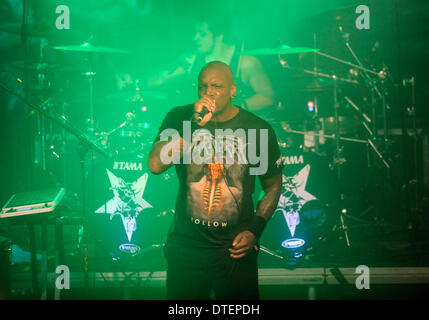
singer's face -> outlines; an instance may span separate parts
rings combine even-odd
[[[200,75],[198,83],[198,94],[199,98],[206,97],[213,99],[216,103],[216,109],[214,113],[220,113],[232,105],[232,98],[236,92],[236,88],[233,82],[233,78],[231,70],[226,66],[216,65],[211,67],[207,67]]]

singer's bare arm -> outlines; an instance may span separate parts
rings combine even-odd
[[[173,163],[169,163],[165,164],[161,158],[161,152],[162,148],[172,141],[170,140],[166,141],[159,141],[153,144],[152,148],[149,155],[148,166],[150,171],[155,174],[159,174],[165,171],[173,165]],[[173,153],[180,152],[181,157],[183,154],[183,139],[180,137],[177,144],[173,145],[170,149],[168,154],[171,157]]]
[[[268,222],[269,221],[277,206],[281,194],[282,186],[282,175],[281,174],[265,179],[261,179],[262,186],[265,193],[264,197],[260,201],[257,208],[256,213],[257,216],[260,216]],[[232,258],[238,259],[243,257],[253,249],[257,241],[255,236],[252,232],[245,230],[237,235],[234,240],[232,246],[229,250]]]
[[[274,212],[277,207],[279,199],[281,194],[282,188],[282,173],[277,175],[266,179],[261,179],[262,188],[265,194],[263,198],[259,202],[256,211],[256,215],[263,217],[267,221],[269,221]]]

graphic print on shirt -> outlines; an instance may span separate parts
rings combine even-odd
[[[216,147],[202,144],[220,143],[214,139],[203,139],[194,147],[203,150],[222,150],[223,152],[212,156],[212,160],[210,164],[202,164],[198,165],[194,163],[190,165],[187,172],[188,192],[188,211],[191,215],[191,219],[193,223],[214,228],[223,228],[236,223],[238,218],[238,212],[242,202],[243,194],[243,182],[248,167],[245,160],[246,148],[241,137],[232,136],[226,136],[222,143]]]
[[[222,187],[220,183],[223,178],[224,165],[215,163],[217,158],[213,157],[213,163],[208,165],[206,177],[207,180],[204,186],[203,191],[201,194],[202,200],[203,205],[209,216],[210,216],[213,211],[216,207],[222,208]]]

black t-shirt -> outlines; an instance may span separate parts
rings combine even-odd
[[[254,207],[252,197],[255,185],[255,176],[259,175],[261,179],[268,178],[281,173],[281,156],[276,137],[274,131],[266,121],[241,108],[235,117],[225,122],[209,122],[203,128],[190,122],[193,112],[193,104],[174,108],[167,114],[162,123],[155,141],[160,140],[161,133],[166,129],[174,129],[182,137],[188,141],[192,135],[192,148],[185,161],[185,156],[175,166],[180,186],[176,201],[176,212],[174,221],[168,237],[168,241],[189,246],[202,247],[230,247],[235,236],[240,232],[246,229],[254,214]]]

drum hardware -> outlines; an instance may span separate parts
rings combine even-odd
[[[305,74],[312,75],[312,80],[308,81],[307,79],[304,80],[304,84],[300,84],[296,85],[292,84],[292,86],[296,91],[296,89],[304,91],[309,91],[309,92],[326,90],[334,85],[334,82],[337,81],[341,82],[356,85],[361,84],[355,79],[346,78],[328,74],[317,71],[312,71],[304,69],[292,67],[287,65],[288,66],[283,66],[284,63],[281,62],[283,68]],[[323,84],[321,78],[325,79]],[[279,57],[280,61],[283,60]]]
[[[126,121],[122,123],[118,126],[108,132],[103,132],[101,133],[99,138],[93,141],[96,143],[100,142],[105,146],[107,145],[107,141],[110,135],[111,135],[116,132],[120,129],[127,125],[129,122],[128,118],[127,116],[127,121]],[[126,114],[128,115],[128,113]]]
[[[372,115],[372,119],[364,113],[347,97],[344,98],[353,108],[356,113],[362,118],[361,123],[365,129],[369,136],[367,141],[373,152],[372,153],[373,163],[376,163],[377,158],[383,164],[386,169],[385,173],[388,179],[382,179],[384,184],[388,181],[390,174],[390,164],[385,158],[389,151],[389,141],[387,137],[387,110],[391,108],[386,104],[386,98],[385,79],[392,79],[387,72],[387,68],[384,66],[381,71],[377,72],[364,67],[352,48],[348,37],[345,41],[345,45],[354,58],[358,65],[355,65],[340,59],[318,52],[314,53],[322,55],[328,58],[352,67],[362,72],[365,79],[365,83],[370,91],[370,102]],[[375,143],[377,140],[374,134],[377,130],[376,121],[376,112],[377,96],[381,102],[384,134],[383,139],[383,148],[382,152],[376,147]],[[370,156],[368,152],[368,167],[370,167],[369,156]],[[384,207],[386,199],[384,193],[384,204],[381,205]],[[380,90],[378,86],[379,82],[381,86]],[[347,234],[346,234],[346,239],[348,242]],[[370,129],[369,125],[373,126]],[[343,216],[341,222],[343,222]]]
[[[344,218],[346,211],[344,208],[341,212],[340,216],[341,228],[344,233],[347,247],[350,247],[350,242],[348,234],[348,226],[345,224],[344,219]]]
[[[130,112],[126,114],[126,121],[122,123],[108,132],[104,132],[97,134],[95,131],[94,96],[94,79],[96,75],[93,66],[93,55],[97,53],[129,53],[129,52],[112,48],[96,46],[91,43],[93,35],[87,42],[78,46],[72,46],[52,47],[52,49],[67,52],[76,52],[86,54],[84,59],[87,70],[81,74],[87,79],[89,88],[88,102],[89,104],[89,113],[88,124],[89,138],[96,144],[100,143],[108,150],[108,139],[113,135],[121,131],[126,125],[133,127],[136,118],[135,114]],[[82,182],[82,194],[83,210],[85,211],[87,201],[86,197],[87,189],[85,182],[84,173],[86,169],[84,165],[86,154],[89,150],[86,148],[80,148],[79,153],[81,160]],[[88,230],[87,225],[85,225],[83,230],[82,239],[85,262],[85,285],[88,286]],[[143,102],[143,98],[140,94],[140,89],[137,81],[137,84],[134,96],[129,96],[129,101],[135,104]],[[131,244],[123,244],[121,251],[134,254],[138,254],[140,250],[140,246],[134,246]],[[94,168],[94,157],[91,157],[92,164],[89,168]],[[148,107],[143,107],[140,111],[146,111]],[[128,226],[134,222],[130,221],[127,224]],[[129,132],[134,132],[131,128]]]
[[[413,177],[407,177],[408,185],[413,185],[412,200],[407,200],[410,201],[409,210],[408,224],[407,229],[412,230],[414,226],[413,223],[421,212],[423,211],[422,206],[421,208],[423,202],[419,201],[419,186],[421,182],[418,176],[418,140],[422,135],[423,130],[417,128],[416,113],[416,102],[415,91],[416,87],[414,75],[410,79],[403,79],[402,84],[403,88],[404,87],[410,86],[411,100],[411,106],[407,108],[407,114],[411,121],[411,130],[407,130],[407,135],[412,137],[413,141],[412,154],[413,152],[413,164],[414,168]]]
[[[262,245],[259,245],[259,250],[271,256],[280,261],[281,261],[285,268],[294,268],[301,262],[302,258],[302,253],[297,251],[296,252],[292,251],[291,253],[287,255],[278,253],[278,252],[267,247]]]
[[[302,72],[316,76],[325,78],[330,79],[335,83],[337,81],[358,85],[359,83],[357,80],[339,77],[334,75],[330,75],[328,74],[315,71],[312,71],[303,69]]]
[[[388,107],[385,100],[384,85],[384,81],[387,77],[386,66],[378,72],[365,68],[360,61],[351,47],[348,40],[345,42],[348,49],[359,65],[355,65],[338,58],[319,52],[315,52],[315,54],[319,54],[328,58],[347,65],[362,71],[366,79],[368,79],[367,84],[370,86],[371,92],[372,118],[375,120],[375,94],[381,99],[382,103],[383,116],[384,140],[386,142],[388,141],[387,136],[387,118],[386,111]],[[347,97],[345,97],[346,101],[357,111],[359,115],[363,117],[365,121],[373,124],[372,131],[364,121],[362,124],[371,137],[368,141],[368,143],[387,169],[390,169],[390,166],[371,140],[375,140],[375,137],[373,133],[376,130],[375,123],[364,113]],[[370,76],[370,74],[380,80],[383,88],[381,93],[377,86],[375,81]]]
[[[331,56],[327,54],[320,51],[315,51],[315,54],[317,54],[346,65],[353,68],[358,69],[362,71],[367,74],[371,74],[374,76],[376,76],[381,79],[385,79],[387,75],[386,74],[385,70],[382,70],[378,72],[362,67],[364,66],[357,65],[352,63],[333,56]]]
[[[314,55],[313,62],[313,71],[307,70],[301,70],[303,73],[313,75],[314,77],[312,81],[313,84],[310,91],[319,91],[323,88],[316,77],[320,77],[328,79],[332,81],[332,91],[334,111],[334,126],[332,135],[328,135],[312,132],[299,132],[295,130],[286,129],[286,132],[294,131],[294,133],[304,134],[304,137],[312,136],[313,137],[318,136],[319,138],[318,143],[321,137],[326,138],[333,139],[334,143],[334,151],[332,164],[335,169],[338,181],[341,181],[342,175],[342,165],[347,161],[343,155],[343,149],[341,145],[341,141],[350,141],[368,144],[371,144],[371,141],[365,141],[358,139],[349,139],[341,136],[340,127],[338,88],[339,81],[346,83],[358,84],[357,80],[342,78],[334,74],[329,74],[318,72],[316,54],[327,57],[339,62],[346,62],[344,61],[320,52],[320,50],[312,51]],[[340,213],[340,224],[345,236],[347,247],[350,247],[350,241],[348,236],[347,227],[344,220],[343,212]],[[282,63],[280,56],[279,57],[282,67],[292,68],[286,63]],[[314,32],[314,45],[316,48],[316,35]],[[319,117],[317,113],[313,116],[313,120]],[[373,144],[371,146],[376,152],[378,151]],[[316,145],[316,152],[319,152],[317,142]],[[319,108],[316,102],[316,110],[319,111]],[[355,67],[357,66],[347,63],[350,66]],[[359,110],[354,104],[355,109]],[[362,70],[362,66],[358,67]]]
[[[325,134],[321,134],[312,132],[301,131],[289,129],[289,128],[285,126],[283,129],[285,132],[299,134],[304,135],[308,135],[326,138],[329,139],[335,139],[335,134],[329,135]],[[369,144],[368,140],[363,140],[359,139],[342,137],[340,135],[339,140],[359,143]]]
[[[94,104],[94,86],[93,82],[96,74],[93,69],[93,65],[92,60],[93,54],[100,53],[104,53],[129,54],[129,51],[122,50],[108,47],[96,46],[91,43],[94,37],[95,36],[91,35],[87,42],[79,45],[59,46],[54,46],[50,48],[60,51],[71,52],[77,52],[87,54],[87,56],[84,60],[87,65],[87,71],[81,74],[88,80],[89,88],[89,118],[88,120],[89,126],[90,137],[93,141],[95,137],[95,133]]]
[[[373,162],[379,160],[386,169],[390,169],[390,165],[384,154],[388,148],[388,141],[386,133],[383,138],[384,146],[383,151],[380,151],[376,145],[376,138],[374,134],[376,127],[375,121],[376,117],[375,111],[376,97],[382,102],[383,124],[383,132],[387,133],[387,111],[389,107],[386,102],[384,80],[389,76],[385,67],[380,71],[377,72],[364,67],[352,49],[348,40],[346,44],[348,49],[357,62],[357,64],[351,63],[317,50],[312,50],[314,57],[313,62],[314,66],[313,70],[301,70],[292,67],[284,60],[279,56],[281,67],[314,76],[309,85],[301,87],[305,92],[320,92],[331,88],[332,91],[334,110],[332,134],[326,134],[323,127],[320,133],[304,130],[293,130],[289,127],[285,128],[282,122],[282,127],[285,132],[304,135],[304,137],[319,137],[318,141],[320,144],[320,139],[332,139],[334,143],[333,166],[335,167],[338,179],[341,181],[342,175],[342,166],[346,161],[345,157],[343,156],[341,142],[346,141],[366,144],[371,149],[374,158]],[[343,133],[340,126],[344,124],[339,113],[339,104],[338,89],[340,83],[357,85],[359,83],[356,78],[360,71],[365,77],[365,85],[369,87],[371,94],[371,99],[372,113],[371,118],[366,114],[347,96],[344,98],[352,107],[361,120],[356,122],[363,126],[364,130],[368,133],[368,139],[356,139],[343,137]],[[318,71],[317,64],[316,55],[325,57],[353,68],[349,74],[348,78],[338,76],[334,74],[323,73]],[[344,230],[347,246],[350,246],[350,240],[347,233],[347,226],[344,224],[345,218],[341,213],[340,221],[341,229]],[[316,113],[312,120],[319,121],[323,125],[327,122]],[[316,103],[316,110],[320,112],[320,107],[315,99]],[[321,82],[320,79],[325,79],[331,81],[327,83]],[[381,82],[381,90],[378,86],[377,79]],[[315,152],[319,152],[317,143]],[[316,36],[314,36],[314,41],[316,41]],[[314,42],[314,47],[316,47],[316,42]],[[270,52],[261,52],[267,54]],[[317,122],[314,124],[317,128]]]
[[[359,114],[364,120],[362,121],[361,122],[365,129],[369,134],[369,136],[373,137],[375,135],[369,127],[367,123],[367,122],[370,123],[373,121],[363,112],[346,96],[344,98]]]
[[[372,117],[373,121],[372,122],[373,127],[369,132],[376,132],[376,125],[375,121],[376,117],[375,108],[376,101],[375,96],[376,95],[380,98],[382,103],[383,121],[383,126],[385,134],[383,141],[387,141],[387,116],[386,112],[388,107],[386,103],[385,96],[385,90],[384,81],[388,76],[386,67],[384,67],[378,72],[369,69],[364,67],[352,48],[349,39],[345,39],[345,44],[347,48],[354,58],[358,64],[357,65],[329,55],[321,52],[314,52],[320,55],[351,67],[356,69],[362,71],[365,78],[367,79],[366,84],[370,87],[371,95]],[[377,156],[378,156],[386,168],[390,170],[390,166],[377,149],[372,141],[369,143]],[[374,76],[381,81],[382,89],[380,93],[380,91],[375,80],[374,81]],[[355,105],[349,101],[348,101],[355,109],[355,110],[359,112]],[[368,116],[365,120],[370,120]],[[374,135],[370,136],[375,139]],[[342,32],[342,28],[340,31]],[[372,75],[372,79],[370,75]]]

